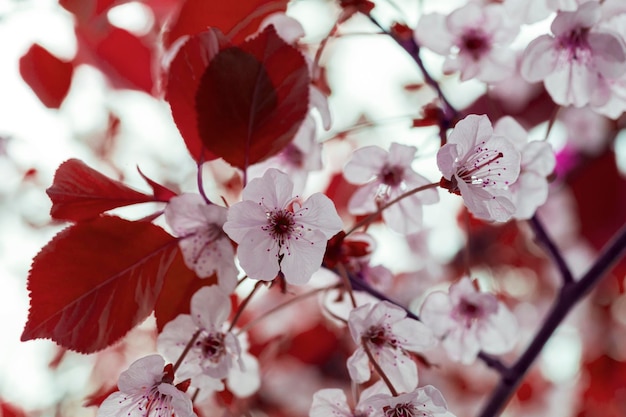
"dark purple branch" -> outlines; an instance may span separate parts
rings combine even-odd
[[[626,225],[624,225],[611,242],[607,244],[598,259],[581,280],[563,286],[556,301],[534,339],[519,359],[506,373],[502,374],[501,380],[481,413],[479,417],[494,417],[500,413],[521,382],[530,367],[534,362],[553,333],[577,302],[581,300],[601,279],[626,252]]]
[[[561,253],[547,233],[537,215],[534,215],[529,221],[530,225],[531,225],[540,244],[544,246],[556,264],[561,274],[563,282],[566,286],[574,282],[574,278],[570,270]]]

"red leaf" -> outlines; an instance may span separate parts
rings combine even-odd
[[[31,88],[37,96],[46,107],[58,109],[61,105],[69,90],[74,68],[72,63],[61,60],[49,52],[38,44],[33,44],[26,54],[20,58],[19,65],[21,75],[24,80]]]
[[[56,219],[75,221],[79,221],[96,217],[105,211],[115,208],[145,202],[154,201],[153,197],[134,190],[120,182],[109,178],[89,167],[79,159],[70,159],[59,166],[55,174],[52,186],[46,190],[53,204],[51,210],[51,216]]]
[[[10,403],[5,402],[0,399],[0,416],[5,417],[26,417],[27,413],[23,410],[18,408]]]
[[[21,338],[22,341],[40,338],[48,338],[69,349],[83,353],[91,353],[110,346],[147,317],[153,309],[172,260],[177,250],[176,239],[157,226],[146,222],[134,222],[115,217],[105,216],[73,225],[58,234],[35,256],[28,278],[28,286],[31,300],[28,320]]]
[[[174,319],[180,314],[189,314],[191,298],[196,291],[202,287],[216,284],[217,280],[215,275],[211,277],[203,279],[199,278],[196,274],[185,265],[182,255],[179,250],[170,267],[170,272],[167,276],[163,285],[163,288],[157,300],[155,308],[155,313],[158,331],[162,331],[165,324]]]
[[[169,202],[169,200],[177,195],[177,193],[162,185],[156,182],[148,177],[137,167],[137,169],[142,178],[146,181],[153,191],[154,200],[162,202]]]
[[[106,36],[92,45],[100,60],[99,67],[106,72],[109,77],[112,81],[116,81],[122,87],[130,87],[151,94],[153,88],[154,82],[152,74],[152,50],[139,38],[125,30],[111,26],[109,31]]]
[[[286,10],[287,0],[248,0],[226,1],[185,0],[181,7],[177,17],[169,30],[164,34],[164,43],[166,47],[170,46],[180,37],[186,35],[195,35],[209,28],[216,28],[229,36],[230,41],[237,43],[244,41],[246,37],[255,32],[264,18],[272,13]]]
[[[191,155],[198,161],[205,161],[218,158],[204,149],[198,131],[198,118],[196,112],[196,96],[200,81],[212,58],[224,47],[229,46],[228,42],[219,31],[210,30],[188,39],[180,49],[171,63],[169,70],[166,91],[166,99],[170,104],[173,117]]]
[[[273,26],[269,26],[258,36],[238,46],[222,50],[213,58],[202,78],[196,97],[196,105],[198,116],[198,127],[203,144],[211,152],[221,157],[232,165],[244,169],[249,165],[263,160],[279,152],[292,140],[308,110],[308,95],[310,79],[306,62],[298,50],[285,42],[277,35]]]

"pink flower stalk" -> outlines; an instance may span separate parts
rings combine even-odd
[[[394,397],[388,394],[378,394],[371,397],[364,402],[364,405],[373,410],[367,417],[454,417],[454,414],[448,411],[446,402],[441,393],[434,387],[429,385]]]
[[[176,236],[180,237],[179,245],[186,265],[195,272],[201,278],[205,278],[217,273],[219,285],[227,292],[232,292],[236,286],[238,272],[234,262],[234,250],[230,240],[222,229],[227,217],[227,209],[213,204],[207,204],[199,194],[183,194],[171,199],[165,209],[165,218]]]
[[[411,391],[417,386],[418,378],[416,365],[411,358],[409,352],[419,352],[434,346],[436,341],[431,330],[418,321],[408,318],[405,310],[386,301],[373,304],[367,304],[354,309],[350,314],[348,323],[351,334],[358,347],[348,360],[347,364],[351,379],[357,383],[362,383],[368,381],[371,375],[369,358],[364,346],[368,349],[377,363],[384,372],[395,389],[401,392]]]
[[[328,239],[341,230],[343,225],[331,200],[321,193],[315,193],[304,201],[293,195],[293,184],[287,175],[277,169],[270,169],[260,178],[253,179],[243,190],[243,200],[229,208],[228,219],[224,226],[225,232],[239,244],[238,255],[241,267],[252,279],[272,281],[280,271],[289,283],[300,285],[307,283],[313,274],[320,268]]]
[[[449,293],[436,291],[428,295],[421,308],[420,318],[439,338],[443,339],[443,346],[452,360],[470,364],[474,361],[481,350],[493,354],[501,354],[510,351],[516,342],[517,334],[517,323],[512,313],[492,294],[479,292],[469,278],[465,277],[458,282],[450,286]]]
[[[139,359],[130,365],[129,369],[121,374],[118,381],[118,391],[113,393],[106,398],[98,410],[97,417],[165,417],[169,416],[184,417],[196,417],[190,398],[177,387],[173,385],[174,375],[170,372],[166,372],[165,361],[160,355],[151,355]]]
[[[556,161],[555,155],[549,143],[542,141],[529,141],[527,131],[509,115],[498,120],[494,127],[494,133],[506,137],[521,154],[520,171],[518,178],[509,188],[512,193],[515,209],[514,218],[519,220],[531,218],[538,208],[546,202],[548,197],[548,184],[547,177],[554,172]]]
[[[411,167],[417,148],[396,143],[392,143],[388,152],[377,146],[368,146],[360,148],[354,151],[351,158],[344,167],[344,176],[349,183],[364,185],[356,191],[348,203],[348,209],[352,214],[359,215],[373,213],[381,206],[396,198],[410,190],[429,184],[428,180],[414,171]],[[428,189],[409,196],[390,206],[382,212],[383,221],[393,230],[403,234],[411,234],[420,230],[422,223],[422,205],[436,203],[440,199],[435,189]]]
[[[601,106],[611,99],[611,81],[621,78],[626,72],[626,44],[617,33],[603,28],[599,25],[602,15],[600,3],[591,1],[582,4],[576,11],[558,13],[551,27],[552,35],[542,35],[529,44],[522,59],[521,74],[529,82],[543,81],[546,89],[556,103],[565,106],[570,105],[581,107],[586,105]]]
[[[191,302],[191,315],[181,314],[165,326],[157,341],[158,348],[168,360],[177,361],[194,334],[199,333],[191,348],[181,363],[178,373],[182,378],[191,378],[192,385],[206,391],[223,390],[222,380],[226,379],[230,391],[239,396],[247,396],[256,391],[260,385],[260,378],[258,372],[258,363],[254,357],[245,352],[245,338],[236,336],[232,332],[227,330],[227,320],[231,311],[231,303],[228,294],[216,286],[202,287],[193,296]]]
[[[414,35],[417,43],[437,53],[446,57],[442,70],[447,74],[460,71],[461,80],[464,81],[475,78],[481,81],[491,83],[499,81],[511,76],[515,69],[515,54],[508,46],[516,37],[520,26],[509,18],[501,5],[497,4],[482,6],[475,3],[469,3],[446,16],[438,13],[433,13],[425,15],[420,19]]]
[[[470,115],[458,122],[449,137],[448,141],[437,153],[437,164],[443,175],[441,186],[450,192],[462,196],[469,211],[477,217],[486,220],[503,222],[509,220],[516,212],[512,194],[509,188],[517,179],[520,171],[521,155],[505,137],[495,135],[489,119],[485,116]]]

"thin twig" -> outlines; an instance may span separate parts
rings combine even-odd
[[[529,222],[533,229],[538,240],[546,249],[555,263],[560,272],[564,284],[568,285],[574,282],[574,277],[561,253],[547,233],[542,223],[536,214],[529,221]]]

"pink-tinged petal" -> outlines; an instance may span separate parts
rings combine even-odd
[[[322,125],[325,130],[330,130],[332,120],[328,103],[326,96],[315,86],[310,87],[309,97],[311,108],[315,108],[319,113],[321,117]]]
[[[414,159],[417,148],[413,146],[405,145],[393,142],[390,146],[387,159],[389,165],[395,166],[410,167]]]
[[[551,31],[557,36],[581,28],[590,28],[596,24],[601,18],[601,13],[600,6],[597,2],[589,1],[580,6],[576,11],[572,12],[566,11],[557,13],[557,15],[551,25]]]
[[[450,331],[443,340],[442,344],[451,360],[468,365],[474,362],[480,350],[480,345],[474,332],[467,331],[463,328],[459,328],[457,327]]]
[[[465,53],[459,53],[456,59],[452,60],[452,59],[446,61],[443,66],[443,70],[444,74],[453,74],[455,67],[460,71],[460,81],[466,81],[478,77],[482,69],[481,63]]]
[[[540,175],[547,176],[551,174],[555,169],[556,159],[550,144],[542,141],[531,141],[524,149],[522,153],[521,165],[523,170],[526,172],[533,172]]]
[[[373,307],[373,305],[368,303],[351,310],[349,315],[348,326],[353,339],[355,343],[359,344],[362,335],[373,323],[369,319],[369,314]]]
[[[406,235],[418,232],[422,227],[422,203],[418,195],[412,195],[389,207],[382,212],[382,216],[386,225],[392,230],[398,233]]]
[[[241,243],[248,232],[253,231],[260,233],[263,232],[261,228],[267,224],[267,218],[265,209],[257,203],[250,201],[242,201],[229,208],[228,213],[228,219],[223,228],[224,231],[234,242]]]
[[[227,378],[227,384],[230,391],[238,397],[247,397],[255,393],[259,389],[261,384],[259,363],[256,358],[248,353],[242,353],[241,358],[242,366],[234,366],[230,371]]]
[[[277,242],[268,234],[261,231],[250,230],[239,243],[238,252],[239,263],[242,268],[250,278],[259,280],[270,281],[276,277],[279,271],[279,265],[278,261],[279,253],[279,248]]]
[[[469,211],[478,218],[490,221],[505,222],[509,220],[515,212],[515,207],[512,201],[512,197],[510,191],[502,190],[492,190],[489,192],[481,188],[475,187],[471,189],[463,181],[459,180],[459,188],[465,204]]]
[[[378,208],[376,201],[377,192],[380,185],[378,182],[372,182],[362,186],[355,191],[348,203],[348,209],[351,214],[356,215],[362,215],[375,212]]]
[[[171,404],[170,406],[172,410],[171,413],[172,416],[178,416],[182,417],[187,416],[195,416],[192,403],[187,395],[171,384],[164,383],[159,385],[158,390],[162,395],[169,396],[171,397]]]
[[[368,305],[370,309],[366,320],[371,325],[382,325],[385,323],[395,323],[406,318],[407,313],[404,309],[387,301],[383,301],[372,305]]]
[[[200,390],[200,397],[205,397],[215,392],[222,391],[224,390],[224,383],[220,379],[214,378],[206,374],[202,373],[196,373],[192,378],[192,386]],[[201,372],[201,369],[199,365],[196,365],[196,372]]]
[[[424,324],[416,320],[408,318],[393,324],[392,329],[393,334],[402,339],[402,345],[403,349],[414,352],[420,352],[431,348],[435,346],[437,342],[432,330]]]
[[[167,323],[157,339],[157,345],[158,349],[169,362],[175,363],[195,332],[198,330],[198,326],[195,324],[190,315],[182,314],[173,320]],[[195,357],[187,356],[183,361],[177,375],[180,378],[186,378],[194,376],[199,371],[198,362]]]
[[[343,229],[343,223],[337,212],[333,202],[326,196],[320,193],[315,193],[308,198],[304,203],[301,210],[296,212],[296,221],[311,229],[315,229],[323,234],[327,240]]]
[[[490,315],[485,324],[478,327],[477,334],[477,338],[482,349],[486,352],[492,354],[501,354],[506,353],[513,349],[518,339],[518,327],[517,322],[513,314],[501,303],[496,314]]]
[[[206,226],[205,216],[201,208],[208,206],[200,195],[196,194],[182,194],[172,198],[168,203],[165,209],[165,217],[167,222],[177,236],[183,236],[197,229]]]
[[[469,277],[465,276],[455,283],[450,286],[449,291],[449,295],[452,303],[457,304],[466,297],[470,294],[474,294],[478,292],[477,291]]]
[[[487,83],[495,83],[510,78],[515,73],[516,67],[516,61],[515,52],[511,50],[502,48],[498,48],[483,56],[480,62],[480,71],[476,76],[477,79]]]
[[[535,214],[536,210],[546,202],[549,194],[549,189],[545,175],[538,175],[533,172],[526,172],[521,174],[516,182],[511,189],[513,193],[513,199],[516,209],[514,216],[515,219],[522,220],[529,219]]]
[[[427,185],[431,183],[428,179],[417,173],[413,171],[406,171],[405,174],[405,179],[406,189],[408,190],[415,189]],[[415,195],[419,200],[422,204],[433,204],[439,202],[439,192],[435,189],[428,189],[419,192]],[[391,199],[395,198],[405,191],[397,192],[392,192]]]
[[[446,26],[450,32],[458,37],[462,36],[466,32],[468,28],[478,27],[479,28],[483,26],[485,22],[485,16],[483,11],[483,7],[475,3],[470,2],[464,6],[455,10],[446,17]]]
[[[312,404],[309,413],[309,417],[353,417],[353,414],[348,405],[345,393],[339,389],[323,389],[314,393]]]
[[[453,38],[446,27],[446,16],[438,13],[432,13],[422,16],[418,23],[417,27],[414,34],[415,39],[418,44],[427,48],[440,55],[447,55],[452,47],[454,42]]]
[[[598,72],[607,78],[618,78],[626,73],[626,46],[621,38],[612,33],[607,33],[597,32],[595,33],[589,33],[587,40],[593,53],[593,61]]]
[[[486,140],[493,135],[493,129],[488,117],[484,115],[476,115],[472,114],[467,116],[456,124],[448,139],[448,143],[457,145],[457,154],[459,157],[466,154],[472,150],[474,146],[484,140]]]
[[[528,133],[512,116],[505,116],[497,121],[494,126],[494,134],[504,137],[512,143],[517,151],[522,152],[528,142]]]
[[[192,296],[191,303],[191,312],[192,320],[201,328],[211,331],[220,330],[230,314],[231,310],[231,302],[228,294],[217,286],[202,287]]]
[[[347,362],[347,366],[349,373],[351,379],[355,382],[360,384],[365,382],[369,380],[371,375],[369,360],[366,353],[363,348],[364,347],[359,346],[353,354],[348,358]]]
[[[457,148],[457,144],[447,142],[444,146],[440,148],[437,154],[437,163],[438,167],[442,174],[446,179],[451,180],[455,172],[455,163],[459,155]]]
[[[537,82],[541,81],[550,74],[554,72],[557,67],[559,54],[556,49],[556,40],[552,37],[547,35],[543,35],[532,41],[527,47],[522,58],[520,71],[523,78],[529,82]]]
[[[276,169],[270,168],[264,173],[263,177],[254,179],[247,184],[242,193],[242,199],[264,204],[266,208],[271,210],[285,207],[291,201],[294,196],[293,191],[293,184],[289,179],[287,175]]]
[[[132,397],[128,397],[128,394],[118,391],[108,396],[102,403],[98,409],[97,413],[97,417],[119,417],[123,416],[130,417],[143,417],[138,410]]]
[[[455,323],[451,316],[453,306],[450,299],[447,294],[441,291],[436,291],[427,296],[421,308],[420,315],[422,322],[432,330],[437,337],[442,337],[448,333],[450,329],[454,327]]]
[[[417,366],[410,357],[396,350],[388,349],[380,349],[377,359],[379,365],[385,373],[394,387],[401,392],[408,392],[413,390],[417,387],[418,379]]]
[[[381,171],[387,160],[388,152],[377,146],[365,146],[354,151],[350,159],[345,166],[343,170],[344,176],[347,181],[354,184],[363,184],[375,178]]]
[[[320,269],[326,248],[326,239],[320,231],[314,230],[311,234],[307,234],[308,239],[291,239],[288,248],[282,251],[283,257],[280,263],[280,269],[283,273],[287,282],[296,285],[302,285],[307,283],[310,279],[314,272]]]
[[[121,392],[128,393],[135,393],[153,385],[162,379],[165,361],[161,355],[154,354],[139,359],[132,363],[126,371],[122,372],[118,380],[118,387]]]

